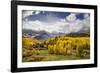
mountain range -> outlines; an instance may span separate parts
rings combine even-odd
[[[55,32],[51,33],[44,31],[38,31],[26,29],[24,29],[23,28],[22,33],[23,38],[25,36],[29,37],[40,40],[48,40],[46,39],[51,38],[61,35],[72,36],[76,37],[74,36],[90,36],[90,34],[86,34],[90,32],[79,32],[73,33],[75,32],[67,34],[63,33],[57,33]]]

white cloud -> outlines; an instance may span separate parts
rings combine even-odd
[[[32,21],[23,21],[23,29],[29,29],[39,31],[40,30],[44,30],[51,33],[54,32],[60,33],[58,32],[66,33],[77,32],[81,30],[88,30],[90,27],[90,19],[89,15],[84,15],[85,18],[86,16],[86,18],[82,20],[76,19],[76,15],[74,14],[70,14],[67,18],[66,16],[67,20],[70,20],[68,21],[64,20],[66,19],[60,19],[60,21],[56,21],[55,17],[54,16],[54,20],[50,21],[52,20],[48,21],[48,24],[47,22],[43,22],[38,20]],[[55,21],[57,22],[54,22]]]
[[[40,30],[44,30],[50,32],[50,33],[54,31],[58,31],[59,30],[59,26],[55,25],[47,25],[44,23],[37,20],[35,21],[30,21],[26,22],[24,21],[23,25],[24,23],[23,28],[24,29],[29,29],[39,31]]]
[[[36,15],[40,13],[42,11],[35,11],[35,13]]]
[[[70,22],[72,22],[76,20],[76,14],[75,13],[71,13],[70,15],[65,18]]]
[[[60,19],[61,22],[65,22],[67,20],[65,19]]]
[[[84,18],[88,18],[89,16],[89,14],[84,14]]]
[[[33,11],[29,10],[31,11],[23,11],[23,18],[24,18],[31,15],[36,15],[40,13],[42,11]]]
[[[33,14],[34,11],[23,11],[23,18],[24,18]]]
[[[83,20],[84,30],[86,30],[90,29],[90,19],[89,14],[85,14],[84,17],[86,19]]]

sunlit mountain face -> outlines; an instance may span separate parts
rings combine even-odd
[[[39,11],[35,10],[35,11],[30,10],[32,11],[28,10],[23,10],[22,13],[23,17],[22,15],[22,23],[23,21],[22,28],[23,36],[27,36],[38,39],[45,39],[43,40],[60,35],[68,34],[73,33],[85,33],[90,32],[90,14],[88,13],[80,13],[64,12],[59,12],[43,11]]]

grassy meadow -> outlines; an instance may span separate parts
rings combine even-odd
[[[63,36],[59,36],[52,38],[50,38],[46,40],[39,40],[31,38],[25,37],[22,38],[22,47],[23,45],[22,52],[22,61],[25,62],[30,62],[45,61],[53,61],[68,60],[76,60],[85,59],[89,59],[90,57],[90,37],[88,36],[77,36],[61,35]]]

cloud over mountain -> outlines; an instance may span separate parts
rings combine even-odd
[[[65,13],[61,12],[54,12],[38,11],[23,11],[23,18],[26,18],[24,19],[26,20],[23,19],[23,29],[28,29],[38,31],[46,31],[50,33],[54,33],[52,32],[59,33],[69,33],[78,32],[82,31],[87,32],[90,30],[90,15],[87,13],[71,13],[71,12],[69,13],[65,12],[67,13],[63,12]]]

